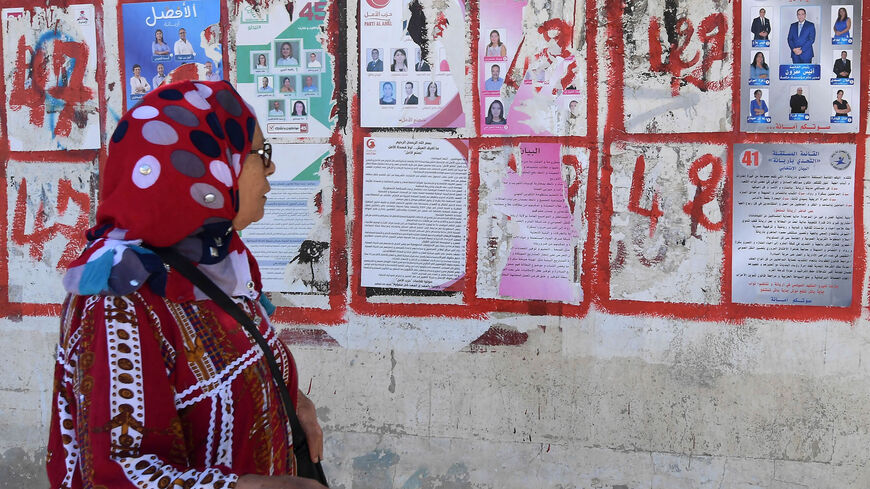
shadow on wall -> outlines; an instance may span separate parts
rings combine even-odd
[[[48,487],[48,482],[45,467],[45,451],[41,449],[33,453],[29,454],[20,448],[11,448],[0,456],[0,489],[14,489]]]
[[[431,475],[426,467],[421,467],[403,482],[394,480],[395,468],[399,461],[399,456],[391,451],[376,450],[365,455],[360,456],[353,459],[353,489],[466,489],[471,487],[468,469],[462,464],[453,464],[444,475]]]

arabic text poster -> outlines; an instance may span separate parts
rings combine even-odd
[[[855,172],[856,146],[847,144],[782,145],[769,144],[738,144],[734,152],[734,173],[732,265],[732,301],[736,303],[827,306],[846,307],[851,306],[855,226]]]
[[[31,9],[7,8],[2,10],[3,34],[3,65],[6,75],[6,135],[11,151],[39,151],[95,149],[100,147],[99,101],[96,78],[98,54],[96,36],[96,23],[94,6],[90,4]]]
[[[465,126],[465,113],[461,88],[464,87],[467,48],[466,37],[465,2],[458,0],[360,0],[361,8],[360,32],[361,126],[366,127],[399,127],[456,128]]]
[[[861,79],[861,19],[852,16],[862,11],[860,0],[827,0],[801,6],[786,0],[764,0],[744,4],[742,19],[744,36],[741,59],[741,105],[740,128],[745,132],[825,133],[853,133],[859,130],[860,83]]]
[[[325,168],[325,162],[332,152],[331,146],[324,144],[273,144],[273,154],[293,155],[293,158],[282,158],[276,165],[276,170],[269,180],[271,189],[267,196],[265,218],[252,224],[242,232],[244,240],[258,261],[265,291],[308,294],[327,294],[329,290],[329,253],[330,231],[327,212],[323,212],[323,194],[331,195],[331,181]]]
[[[523,143],[513,146],[482,150],[479,155],[480,183],[479,195],[477,296],[483,298],[547,300],[577,304],[583,297],[580,281],[586,226],[582,218],[586,204],[580,195],[588,174],[588,153],[584,149],[564,147],[557,143]]]
[[[479,73],[480,109],[479,132],[484,135],[508,135],[581,136],[586,134],[586,95],[585,91],[586,61],[580,48],[584,43],[581,37],[582,29],[574,29],[575,25],[583,23],[584,13],[581,2],[557,2],[542,6],[527,0],[493,0],[480,3],[480,38],[477,50]]]
[[[459,285],[465,276],[468,204],[468,150],[466,142],[461,140],[426,139],[365,138],[363,177],[361,283],[362,287],[374,287],[429,290],[444,290]]]
[[[212,81],[223,80],[222,49],[220,42],[220,6],[217,2],[190,0],[144,3],[122,4],[125,96],[127,108],[133,107],[144,95],[161,84],[175,79],[173,72],[184,66],[192,67],[194,77]]]
[[[330,136],[335,122],[331,116],[333,105],[333,58],[324,47],[325,40],[323,32],[326,15],[327,1],[298,3],[291,16],[283,2],[273,2],[268,6],[255,7],[241,3],[236,45],[236,61],[237,87],[240,93],[254,108],[267,137],[290,138],[326,138]]]

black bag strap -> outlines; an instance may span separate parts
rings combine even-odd
[[[241,307],[194,265],[186,258],[171,248],[148,247],[155,253],[168,265],[190,281],[217,304],[222,309],[239,322],[254,339],[261,350],[268,365],[278,390],[283,405],[291,426],[294,451],[298,462],[300,456],[310,460],[306,437],[297,416],[287,387],[284,381],[283,374],[268,343],[250,317],[243,311]],[[315,462],[316,478],[326,486],[326,479],[321,464]]]

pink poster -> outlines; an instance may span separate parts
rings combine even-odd
[[[536,135],[551,136],[586,135],[586,107],[584,87],[586,61],[580,49],[584,41],[574,26],[582,25],[583,9],[572,2],[557,6],[548,3],[543,6],[530,5],[527,0],[495,0],[481,3],[480,22],[481,27],[478,54],[481,135]]]

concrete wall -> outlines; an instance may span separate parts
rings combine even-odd
[[[653,2],[589,2],[577,40],[588,64],[589,117],[586,135],[557,140],[589,154],[583,210],[589,235],[582,265],[583,302],[567,306],[521,301],[477,301],[466,297],[436,313],[415,314],[407,303],[434,302],[426,297],[367,298],[353,267],[360,181],[354,177],[360,158],[358,114],[329,141],[341,150],[332,213],[348,216],[333,229],[332,292],[326,310],[284,309],[280,326],[298,361],[302,389],[309,387],[326,432],[326,470],[333,487],[351,489],[495,488],[674,489],[823,489],[870,488],[867,448],[870,444],[870,364],[862,361],[870,349],[865,276],[858,277],[852,308],[787,309],[737,307],[729,302],[727,271],[729,229],[691,231],[685,220],[663,218],[658,225],[664,241],[645,244],[641,251],[652,255],[663,242],[669,258],[651,264],[634,253],[618,261],[620,245],[636,246],[631,238],[650,224],[627,210],[634,159],[644,153],[659,180],[646,182],[668,196],[693,194],[683,175],[693,159],[708,152],[727,162],[729,146],[746,137],[735,130],[732,77],[737,49],[733,21],[740,4],[691,0],[676,9],[696,23],[716,12],[727,18],[725,55],[710,68],[706,87],[682,83],[674,94],[672,74],[652,71],[646,41],[651,16],[667,7]],[[48,425],[62,265],[82,242],[74,231],[94,215],[97,165],[105,161],[105,150],[46,151],[40,144],[49,129],[36,127],[31,148],[13,151],[6,137],[0,152],[5,183],[0,194],[0,343],[5,354],[0,376],[0,489],[47,486],[42,464]],[[104,142],[122,109],[118,52],[117,4],[111,0],[97,5],[100,58],[107,62],[94,73],[98,118]],[[4,137],[31,124],[9,101],[17,51],[4,24]],[[332,51],[347,60],[347,88],[352,105],[357,88],[356,3],[347,6],[349,48]],[[726,174],[709,214],[716,220],[731,205]],[[463,136],[471,139],[474,156],[484,141],[469,127],[458,131],[427,133],[423,137]],[[678,198],[661,201],[665,215],[680,215]],[[47,29],[46,11],[36,10],[33,29]],[[855,270],[864,275],[863,239],[859,239]],[[866,142],[866,120],[860,134],[833,140]],[[778,141],[823,142],[823,137],[794,137]],[[232,21],[223,32],[232,46]],[[335,3],[330,5],[331,22],[337,22]],[[233,19],[236,5],[230,0],[227,14]],[[868,113],[865,96],[859,114]]]

